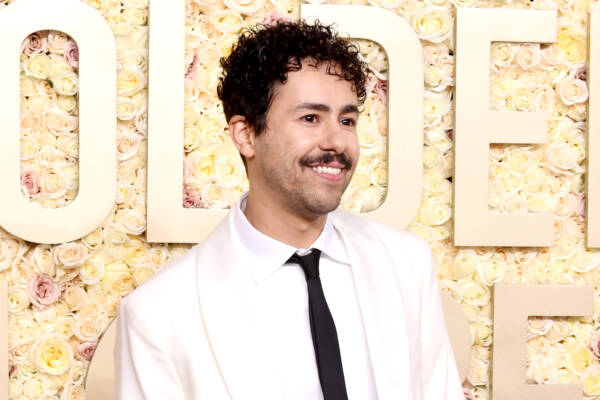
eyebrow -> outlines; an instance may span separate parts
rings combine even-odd
[[[330,112],[331,108],[328,105],[320,103],[315,103],[305,102],[295,107],[294,111],[305,110],[309,110],[326,112]],[[358,107],[352,104],[348,104],[343,107],[340,114],[353,113],[359,113]]]

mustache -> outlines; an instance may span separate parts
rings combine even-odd
[[[350,169],[353,164],[352,160],[344,153],[335,154],[329,153],[323,153],[316,156],[306,156],[301,158],[300,162],[305,165],[315,164],[320,163],[327,164],[335,161],[341,163],[346,169]]]

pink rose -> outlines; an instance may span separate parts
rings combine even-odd
[[[587,68],[586,66],[582,66],[576,71],[574,77],[575,79],[579,79],[583,81],[586,81],[587,79]]]
[[[383,102],[385,103],[387,101],[388,85],[388,81],[386,80],[382,80],[378,78],[376,86],[375,85],[375,90],[379,99]]]
[[[465,396],[465,400],[474,400],[475,396],[474,390],[474,386],[469,382],[466,379],[463,383],[462,387],[464,396]]]
[[[194,54],[192,61],[188,67],[187,67],[185,75],[185,79],[191,79],[195,76],[197,68],[196,67],[198,64],[198,57]]]
[[[584,194],[580,194],[576,196],[577,202],[577,213],[583,218],[585,218],[586,214],[586,197]]]
[[[201,198],[199,193],[196,191],[188,189],[185,189],[183,195],[183,204],[184,208],[204,208],[205,205]]]
[[[596,332],[592,338],[590,343],[590,347],[593,354],[596,359],[600,360],[600,331],[596,331]]]
[[[45,35],[43,36],[38,32],[34,32],[25,39],[22,44],[21,49],[24,53],[28,55],[41,54],[46,53],[48,49],[47,37]]]
[[[269,25],[275,25],[279,23],[280,22],[289,22],[292,20],[291,19],[280,13],[276,11],[269,11],[265,16],[263,22],[264,24]]]
[[[375,87],[377,86],[379,80],[375,74],[371,73],[367,74],[367,79],[365,85],[365,89],[367,92],[371,92],[375,91]]]
[[[64,51],[64,55],[70,65],[74,68],[78,68],[79,55],[78,48],[75,42],[74,42],[70,40],[65,44]]]
[[[80,345],[78,351],[78,355],[81,359],[85,360],[90,361],[93,355],[97,345],[97,342],[85,342]]]
[[[28,194],[32,195],[36,194],[40,192],[40,185],[38,176],[32,171],[24,171],[21,175],[21,184],[26,190]]]
[[[35,310],[40,311],[57,301],[62,292],[62,288],[47,275],[43,274],[38,274],[30,280],[27,289],[30,298]]]

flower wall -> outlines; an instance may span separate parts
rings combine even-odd
[[[586,398],[600,398],[600,335],[595,332],[600,322],[600,252],[584,248],[586,79],[588,0],[527,0],[497,1],[475,0],[341,0],[333,3],[362,4],[390,9],[409,23],[421,40],[425,68],[424,129],[424,183],[421,207],[408,229],[427,239],[437,259],[440,287],[461,303],[471,327],[473,355],[464,390],[468,399],[488,399],[492,340],[491,287],[496,283],[536,283],[591,284],[595,286],[594,315],[587,318],[530,318],[527,380],[532,383],[583,383]],[[19,239],[0,229],[0,277],[9,282],[9,331],[10,399],[79,399],[85,397],[82,382],[99,337],[115,315],[120,299],[192,245],[146,243],[145,236],[147,122],[148,0],[83,0],[104,17],[117,38],[118,80],[118,192],[115,207],[101,227],[79,240],[58,245],[34,244]],[[558,41],[554,45],[493,43],[490,50],[491,72],[490,108],[497,110],[542,111],[548,114],[548,144],[539,145],[494,145],[490,146],[489,208],[500,212],[543,211],[555,213],[555,244],[548,248],[457,248],[452,245],[452,210],[454,53],[453,32],[456,7],[550,9],[558,11]],[[299,18],[300,3],[296,0],[186,0],[186,38],[185,69],[178,78],[185,81],[184,146],[184,207],[229,207],[249,187],[243,165],[228,136],[227,126],[216,93],[220,57],[227,55],[239,29],[257,22],[268,23]],[[21,58],[21,179],[23,196],[45,208],[63,207],[76,197],[78,185],[78,45],[61,31],[42,31],[31,34],[23,43]],[[357,41],[372,73],[368,82],[368,95],[357,128],[362,151],[353,181],[343,197],[342,207],[358,212],[376,208],[385,196],[387,181],[386,161],[388,64],[385,52],[375,42]],[[0,0],[0,12],[13,1]]]

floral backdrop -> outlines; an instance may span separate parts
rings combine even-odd
[[[424,187],[421,207],[409,229],[427,239],[437,259],[440,287],[461,303],[471,326],[473,357],[464,388],[466,399],[490,398],[490,353],[492,342],[490,289],[496,282],[587,284],[595,285],[594,316],[583,318],[529,318],[527,380],[531,383],[582,383],[585,399],[600,399],[600,269],[600,252],[586,249],[584,242],[585,196],[585,129],[587,98],[586,76],[588,0],[335,0],[339,3],[365,4],[390,9],[408,22],[421,40],[425,65],[424,132]],[[10,399],[83,399],[83,381],[98,339],[115,315],[120,299],[192,245],[146,243],[145,238],[147,123],[148,0],[82,0],[103,15],[116,36],[118,52],[118,196],[113,212],[99,228],[77,241],[55,245],[27,243],[0,229],[0,278],[9,282],[9,367]],[[454,52],[453,29],[457,7],[547,9],[558,10],[558,42],[548,45],[493,42],[490,52],[491,72],[490,106],[495,110],[542,111],[548,114],[548,144],[539,145],[494,145],[490,146],[489,208],[500,212],[543,211],[555,213],[555,244],[547,248],[457,248],[452,245],[452,208]],[[228,54],[240,28],[259,22],[270,24],[300,17],[298,0],[186,0],[186,38],[185,69],[180,77],[185,81],[184,207],[228,207],[249,187],[243,166],[228,136],[227,126],[216,93],[219,58]],[[78,186],[78,50],[76,42],[60,31],[39,31],[23,41],[21,59],[21,178],[23,195],[44,207],[63,207],[76,197]],[[386,192],[387,60],[385,52],[374,42],[357,41],[372,72],[368,82],[368,95],[358,126],[362,154],[353,180],[343,199],[343,207],[358,212],[377,208]],[[0,11],[12,2],[0,0]]]

